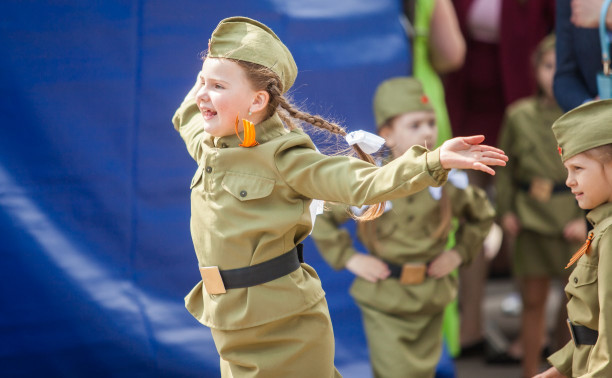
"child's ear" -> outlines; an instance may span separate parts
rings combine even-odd
[[[379,136],[380,136],[385,139],[385,144],[388,148],[392,148],[394,147],[393,138],[391,138],[392,127],[388,125],[383,125],[379,130],[378,132]]]
[[[266,91],[261,90],[263,91],[257,91],[254,98],[252,103],[249,109],[250,112],[256,113],[266,109],[267,106],[269,102],[269,93]]]

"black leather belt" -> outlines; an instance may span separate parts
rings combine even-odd
[[[583,345],[595,345],[598,339],[598,331],[589,328],[585,326],[577,325],[572,324],[568,318],[567,322],[573,341],[576,346]]]
[[[282,277],[298,269],[303,261],[303,245],[299,244],[288,252],[270,260],[254,265],[242,268],[226,270],[219,270],[218,267],[201,267],[200,270],[205,288],[208,294],[220,294],[225,293],[227,289],[244,288],[259,285]]]

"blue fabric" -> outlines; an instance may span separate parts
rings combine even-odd
[[[293,93],[296,103],[306,103],[307,110],[340,120],[351,129],[376,129],[370,103],[376,84],[389,77],[411,72],[408,46],[398,19],[400,2],[388,0],[375,1],[347,0],[306,2],[299,0],[246,1],[144,1],[112,0],[100,2],[71,0],[55,2],[9,0],[0,2],[0,46],[0,87],[4,97],[0,105],[0,251],[4,261],[0,266],[0,369],[2,376],[121,377],[218,377],[219,361],[209,330],[195,321],[184,308],[183,297],[200,279],[189,231],[189,182],[195,168],[169,119],[192,84],[201,65],[199,56],[219,19],[235,15],[251,16],[269,25],[292,50],[300,71]],[[334,273],[315,252],[313,243],[307,240],[305,257],[320,273],[326,290],[337,337],[337,365],[342,372],[367,364],[367,349],[358,310],[346,292],[352,277],[346,272]],[[360,368],[354,377],[369,375],[369,369]]]
[[[555,28],[556,38],[556,71],[554,81],[554,93],[558,103],[564,111],[568,111],[597,96],[597,73],[602,70],[600,41],[597,28],[589,29],[575,27],[570,20],[571,13],[570,0],[556,0],[556,24]]]

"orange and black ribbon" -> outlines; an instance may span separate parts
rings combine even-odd
[[[239,121],[239,117],[237,116],[235,124],[235,130],[236,134],[242,143],[238,146],[246,147],[250,147],[257,146],[259,143],[255,139],[256,133],[255,128],[253,123],[245,119],[242,120],[243,124],[244,134],[244,140],[240,137],[238,129]]]
[[[580,259],[585,253],[588,254],[590,246],[594,236],[593,232],[590,232],[585,242],[581,248],[572,256],[569,262],[565,268],[566,269],[573,265],[576,261]]]

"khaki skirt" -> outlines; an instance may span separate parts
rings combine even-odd
[[[221,374],[223,378],[254,377],[262,378],[271,377],[302,377],[307,378],[311,377],[332,378],[341,376],[334,366],[334,339],[332,326],[326,300],[324,298],[312,307],[300,313],[278,320],[258,326],[239,330],[221,330],[211,329],[213,338],[220,357]]]
[[[552,236],[546,235],[526,230],[522,230],[517,237],[512,258],[513,272],[518,277],[567,277],[571,273],[570,269],[566,270],[565,267],[574,252],[580,249],[581,243],[571,243],[561,236]]]

